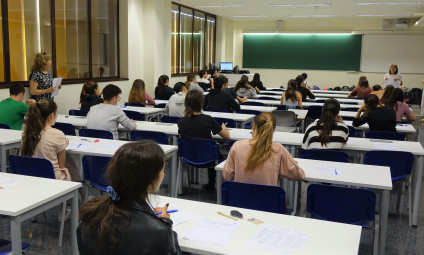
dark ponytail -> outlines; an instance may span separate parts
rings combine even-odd
[[[370,94],[364,98],[364,101],[366,105],[364,114],[360,117],[363,118],[365,118],[368,114],[370,112],[374,111],[380,103],[379,99],[378,98],[375,94]]]
[[[336,120],[335,119],[338,114],[339,114],[340,108],[340,103],[335,99],[330,99],[326,100],[323,107],[322,112],[321,118],[317,121],[317,126],[320,127],[319,134],[319,138],[322,146],[326,146],[328,142],[329,143],[332,132],[337,126]]]
[[[158,94],[161,95],[163,94],[163,89],[165,86],[167,80],[169,80],[169,77],[166,75],[161,75],[158,80],[158,84],[157,82],[158,88]]]
[[[288,85],[287,89],[284,94],[285,98],[286,101],[291,99],[293,102],[297,102],[296,91],[297,82],[293,79],[289,79],[287,86]]]

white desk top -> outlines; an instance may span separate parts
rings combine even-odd
[[[0,181],[10,183],[17,183],[10,186],[7,186],[0,190],[0,214],[12,216],[17,216],[32,209],[81,187],[81,183],[77,182],[66,181],[50,179],[4,173],[0,172]]]
[[[77,116],[61,115],[59,114],[58,113],[56,122],[71,124],[75,127],[86,127],[87,125],[87,121],[86,117],[82,116]]]
[[[256,218],[263,221],[264,224],[256,224],[243,220],[237,220],[240,224],[233,236],[225,246],[211,244],[192,241],[184,239],[183,236],[194,227],[199,220],[199,218],[173,226],[173,230],[178,233],[178,242],[183,251],[201,254],[281,254],[276,251],[263,249],[255,246],[249,245],[249,241],[265,224],[299,230],[310,236],[303,247],[293,249],[291,254],[358,254],[361,232],[361,227],[353,225],[332,222],[279,214],[239,208],[174,198],[158,196],[151,199],[153,206],[163,206],[166,202],[176,207],[196,213],[204,217],[220,220],[234,222],[225,217],[218,215],[217,212],[221,212],[229,215],[231,210],[237,210],[243,214],[245,219],[252,218]]]
[[[287,110],[290,111],[294,112],[297,116],[298,119],[301,120],[305,119],[308,112],[308,110],[296,109],[291,109]]]
[[[416,131],[412,124],[397,124],[396,129],[397,132],[404,133],[416,133]],[[355,127],[355,129],[362,130],[369,130],[369,126],[366,122],[365,124],[358,127]],[[352,124],[353,121],[344,121],[345,124],[350,126],[354,126]]]
[[[276,108],[278,107],[261,106],[244,105],[240,105],[240,108],[243,110],[256,110],[262,112],[272,112],[278,109]]]
[[[346,98],[346,99],[348,98],[348,94],[343,94],[345,93],[341,94],[340,93],[338,94],[334,93],[334,94],[318,92],[312,90],[311,92],[313,92],[315,97],[323,97],[330,98],[328,97],[337,98]]]
[[[363,99],[343,98],[334,98],[341,103],[355,103],[361,105],[365,102],[364,101]],[[326,100],[333,97],[325,96],[327,97],[323,97],[319,96],[321,97],[317,97],[314,99],[309,99],[308,97],[307,101],[309,101],[313,102],[317,100]]]
[[[136,125],[137,125],[136,129],[138,130],[142,130],[153,131],[162,132],[169,135],[179,135],[178,131],[178,127],[177,124],[169,123],[156,122],[140,121],[135,121]]]
[[[350,93],[352,91],[343,91],[327,90],[311,90],[312,92],[317,93],[334,94],[346,94],[346,95]],[[268,88],[267,87],[266,92],[280,92],[281,94],[281,91],[272,91],[272,89],[277,89],[275,88]]]
[[[248,101],[253,102],[260,102],[265,104],[268,105],[276,106],[280,105],[280,100],[266,100],[252,99],[248,99]],[[302,104],[303,108],[307,108],[308,106],[313,105],[323,106],[324,103],[310,102],[302,102]],[[342,104],[339,106],[343,109],[344,108],[360,108],[361,104],[355,104],[357,105],[349,104]]]
[[[168,100],[158,100],[160,99],[156,100],[155,98],[155,101],[156,105],[160,104],[164,104],[162,103],[167,104],[168,102]]]
[[[249,121],[254,119],[255,115],[251,114],[232,113],[215,112],[207,111],[203,111],[203,114],[209,115],[213,117],[233,119],[235,121]]]
[[[122,110],[126,110],[139,112],[143,114],[150,114],[162,112],[165,110],[162,108],[144,107],[125,106],[120,106]]]
[[[23,131],[19,130],[5,129],[0,129],[0,145],[5,145],[13,143],[20,142],[22,139],[22,135]]]

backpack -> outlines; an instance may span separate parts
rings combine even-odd
[[[332,89],[335,91],[341,91],[341,87],[337,86]]]
[[[422,90],[418,88],[414,88],[406,95],[408,96],[404,99],[409,98],[409,104],[416,104],[421,105],[422,95]]]
[[[340,89],[343,91],[349,91],[349,87],[348,86],[344,86]]]

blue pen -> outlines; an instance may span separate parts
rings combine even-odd
[[[171,213],[178,212],[178,210],[171,210],[167,211],[167,213]],[[155,215],[160,215],[163,213],[161,212],[155,212]]]
[[[83,144],[80,143],[77,147],[77,149]]]
[[[337,170],[336,168],[335,171],[335,175],[338,175]]]

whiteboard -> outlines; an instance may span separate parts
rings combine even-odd
[[[387,73],[391,64],[397,64],[400,73],[424,73],[424,35],[364,35],[363,38],[361,62],[361,72],[380,72]]]

